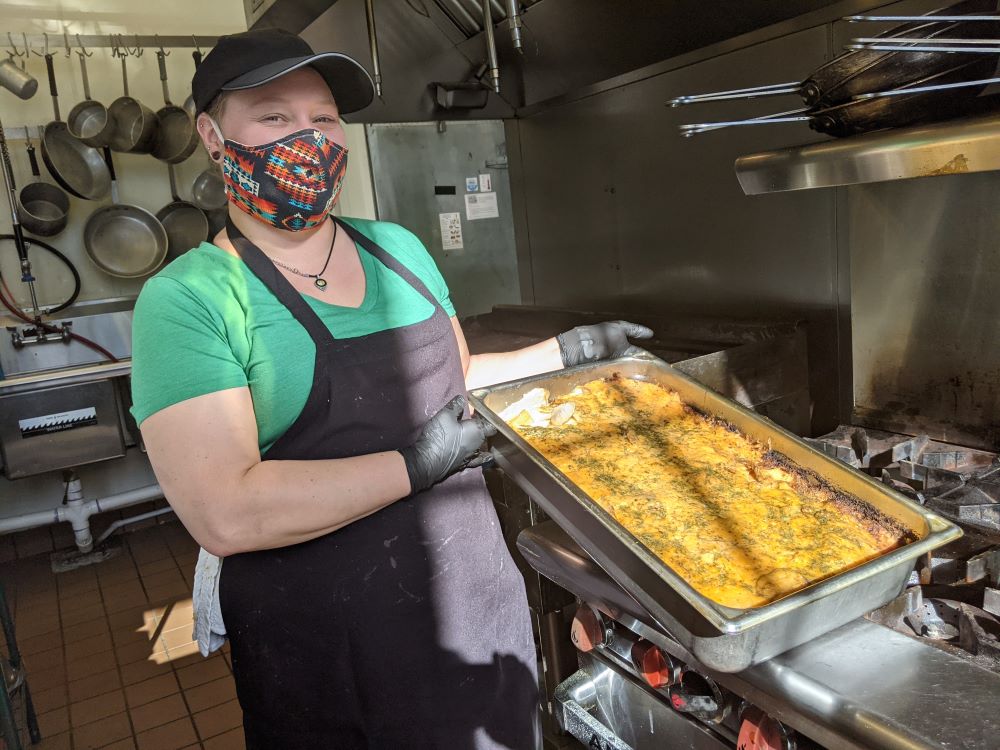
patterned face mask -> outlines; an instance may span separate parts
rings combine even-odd
[[[347,149],[335,143],[317,130],[305,129],[264,145],[248,146],[222,137],[217,125],[212,123],[225,149],[223,173],[229,199],[245,212],[263,222],[280,229],[299,231],[316,226],[327,218],[338,198],[347,166]]]

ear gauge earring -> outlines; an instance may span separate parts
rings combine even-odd
[[[211,152],[211,157],[213,161],[218,161],[221,157],[221,152],[219,151],[215,151]]]

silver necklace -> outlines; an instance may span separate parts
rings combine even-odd
[[[331,258],[337,236],[339,227],[338,223],[334,220],[334,232],[333,237],[327,257],[323,267],[318,274],[312,274],[306,273],[294,267],[281,262],[273,258],[270,258],[274,264],[290,272],[305,278],[310,278],[314,280],[314,284],[320,291],[326,291],[328,283],[323,277]]]

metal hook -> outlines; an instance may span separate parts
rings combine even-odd
[[[72,52],[69,41],[68,35],[68,31],[64,30],[64,35],[65,55],[68,59],[71,56]]]
[[[22,53],[18,51],[18,50],[15,44],[12,40],[12,34],[8,30],[7,34],[9,45],[12,51],[9,53],[13,56],[18,58],[22,57]],[[26,46],[23,55],[28,55],[29,53]]]
[[[42,52],[38,52],[32,49],[31,48],[27,38],[26,32],[22,32],[22,36],[25,46],[26,52],[26,56],[30,56],[31,52],[39,56],[44,56]]]
[[[135,56],[138,58],[142,56],[145,50],[141,47],[138,34],[134,34],[135,50]]]
[[[169,56],[171,53],[165,50],[159,38],[159,34],[154,34],[155,43],[159,48],[158,54],[164,57]]]
[[[47,32],[43,32],[44,42],[44,57],[49,57],[50,55],[49,41]]]
[[[81,39],[79,34],[75,34],[77,42],[80,49],[77,54],[87,57],[93,57],[93,52],[87,50],[82,43]]]
[[[199,58],[202,54],[202,50],[201,52],[200,46],[197,41],[196,36],[192,34],[191,36],[193,44],[195,47],[197,54],[198,52]]]

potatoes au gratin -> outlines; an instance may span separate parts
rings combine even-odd
[[[565,396],[551,399],[546,391],[537,388],[500,414],[519,434],[626,529],[701,594],[724,606],[742,609],[760,606],[880,555],[908,541],[912,534],[858,499],[838,491],[810,472],[793,466],[787,458],[746,437],[728,425],[685,406],[677,393],[652,383],[615,377],[588,382]]]

